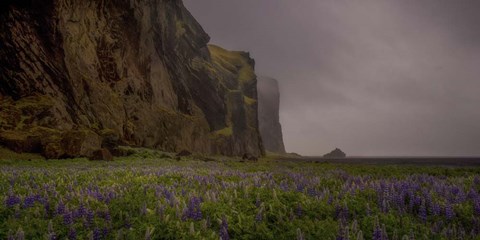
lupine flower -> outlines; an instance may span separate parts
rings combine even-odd
[[[451,220],[453,219],[455,214],[453,209],[451,205],[449,204],[448,203],[445,207],[445,213],[447,220]]]
[[[424,222],[426,222],[427,218],[427,211],[425,205],[425,203],[421,204],[421,205],[419,209],[419,218]]]
[[[72,212],[69,211],[63,214],[63,221],[65,225],[72,225],[73,223],[73,217]]]
[[[263,209],[264,208],[260,209],[257,213],[255,217],[255,221],[258,222],[264,221],[263,220]]]
[[[200,205],[201,205],[201,199],[196,197],[192,197],[189,202],[186,209],[183,214],[182,219],[183,220],[192,219],[197,221],[202,219],[202,213]]]
[[[473,201],[474,209],[474,213],[475,211],[476,216],[480,216],[480,197],[476,197]]]
[[[102,235],[103,237],[107,237],[109,233],[109,229],[106,227],[105,226],[102,230]]]
[[[86,217],[86,219],[85,224],[87,228],[88,228],[93,226],[95,214],[94,213],[92,210],[87,210]]]
[[[377,223],[374,229],[373,234],[372,236],[373,240],[383,240],[382,235],[382,231],[379,225]]]
[[[80,218],[86,215],[86,210],[83,204],[84,203],[81,203],[76,212],[79,218]]]
[[[49,232],[47,236],[48,239],[51,240],[57,240],[58,239],[57,235],[53,232]]]
[[[60,201],[57,206],[56,211],[57,214],[59,215],[63,215],[65,212],[66,207],[65,206],[62,201]]]
[[[76,228],[71,227],[68,232],[68,239],[71,240],[76,240],[77,238],[77,233],[75,229]]]
[[[15,195],[10,195],[6,198],[5,203],[8,208],[9,206],[9,208],[21,203],[21,199]]]
[[[25,198],[23,204],[23,208],[29,208],[34,206],[36,198],[35,196],[29,196]]]
[[[220,238],[220,240],[230,240],[229,234],[228,231],[228,223],[225,217],[223,217],[220,228],[220,234],[219,232]]]
[[[101,229],[95,228],[93,232],[92,236],[94,240],[98,240],[102,239],[103,235],[102,237],[102,232],[99,230]]]

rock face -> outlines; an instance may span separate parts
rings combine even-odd
[[[254,61],[246,52],[231,52],[216,46],[208,46],[209,37],[186,9],[180,0],[128,0],[110,1],[96,0],[28,0],[10,1],[1,2],[0,10],[0,143],[16,150],[47,153],[57,156],[69,155],[80,156],[92,155],[92,151],[83,148],[113,148],[112,143],[161,149],[172,152],[184,150],[209,154],[240,155],[246,152],[261,156],[264,152],[258,128],[256,77],[254,71]],[[73,132],[87,132],[95,141],[86,138],[70,140],[66,136]],[[71,151],[68,141],[82,146],[80,150]]]
[[[88,158],[91,160],[96,161],[113,161],[113,157],[109,150],[104,148],[103,148],[99,150],[94,151],[92,157]]]
[[[263,140],[264,146],[267,151],[278,153],[285,153],[285,149],[283,139],[282,128],[279,119],[280,96],[278,83],[275,79],[264,77],[259,77],[257,85],[258,87],[258,94],[259,108],[258,106],[259,118],[260,132]]]
[[[325,155],[324,154],[324,158],[345,158],[346,156],[346,154],[341,150],[337,148],[336,149],[329,153]]]

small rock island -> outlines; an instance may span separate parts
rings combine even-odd
[[[341,149],[337,148],[336,149],[329,153],[324,155],[323,157],[326,158],[345,158],[346,156],[346,155]]]

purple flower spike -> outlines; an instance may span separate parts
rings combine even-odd
[[[451,205],[452,204],[447,204],[445,207],[445,213],[447,220],[452,220],[454,218],[455,214],[453,209]]]
[[[225,217],[223,217],[222,222],[220,227],[220,231],[219,236],[220,234],[220,240],[230,240],[229,234],[228,231],[228,223]]]
[[[72,225],[73,223],[73,216],[72,212],[68,212],[64,214],[63,217],[63,221],[65,225]]]
[[[6,206],[10,208],[11,207],[16,206],[14,205],[20,204],[21,200],[20,198],[15,195],[9,195],[5,201]]]
[[[191,219],[197,221],[202,219],[202,215],[201,206],[200,206],[202,201],[201,199],[196,197],[192,197],[189,202],[186,209],[185,210],[182,217],[182,220],[186,221],[187,219]]]

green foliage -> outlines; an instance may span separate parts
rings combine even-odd
[[[205,162],[198,157],[183,158],[179,161],[171,154],[145,149],[126,148],[134,155],[111,162],[91,162],[85,159],[57,160],[13,161],[14,156],[3,154],[0,163],[0,239],[6,239],[20,231],[24,231],[25,239],[44,239],[54,234],[60,239],[67,239],[73,229],[78,239],[89,239],[105,229],[107,239],[172,239],[219,239],[224,221],[228,223],[228,234],[231,239],[298,239],[300,235],[308,239],[336,239],[346,228],[350,239],[356,239],[360,234],[366,239],[372,239],[375,226],[380,222],[391,239],[394,234],[400,237],[413,235],[418,239],[454,239],[445,237],[447,233],[435,233],[431,230],[434,223],[444,221],[444,228],[455,229],[455,234],[474,227],[475,211],[470,200],[460,201],[453,205],[455,217],[449,221],[443,216],[428,215],[426,224],[419,219],[418,215],[393,209],[385,212],[378,203],[379,192],[374,187],[377,183],[416,179],[428,179],[418,185],[430,189],[430,181],[439,181],[444,187],[455,186],[465,192],[472,188],[479,192],[479,186],[475,184],[480,174],[480,168],[450,168],[434,167],[402,166],[382,166],[321,164],[304,161],[279,161],[272,158],[262,159],[257,164],[216,156],[213,161]],[[186,217],[193,200],[199,200],[200,216]],[[81,207],[92,212],[94,218],[87,218],[84,213],[68,222],[68,213],[79,214]],[[18,197],[20,203],[7,205],[10,196]],[[347,208],[348,215],[341,217],[338,208]],[[65,204],[65,213],[58,213],[58,206]],[[445,200],[445,196],[436,196],[432,201]],[[30,206],[28,200],[33,197],[35,201]],[[468,232],[463,239],[472,239]],[[355,188],[361,185],[366,189]]]

